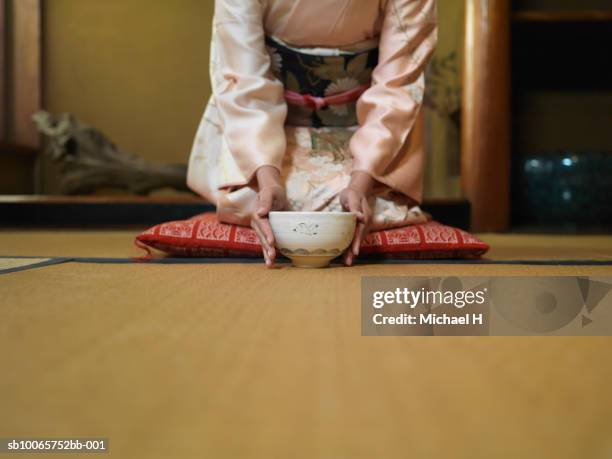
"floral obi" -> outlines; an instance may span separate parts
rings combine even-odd
[[[378,48],[355,52],[325,49],[296,49],[283,44],[267,36],[266,44],[271,57],[273,73],[284,85],[288,111],[287,124],[293,126],[328,127],[348,127],[357,125],[356,105],[359,98],[370,86],[372,73],[378,62]]]

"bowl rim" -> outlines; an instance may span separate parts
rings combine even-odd
[[[328,215],[347,216],[351,215],[356,216],[355,212],[330,211],[270,211],[269,215],[275,214],[275,215],[279,214],[286,215],[303,215],[307,216],[314,215],[320,216],[321,215]]]

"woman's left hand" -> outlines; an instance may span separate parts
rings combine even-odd
[[[350,185],[342,191],[340,195],[340,202],[345,211],[354,212],[357,217],[357,224],[354,237],[352,242],[348,249],[343,253],[343,260],[346,266],[352,266],[354,260],[359,254],[361,244],[369,232],[372,216],[372,212],[368,200],[374,181],[370,175],[364,172],[358,171],[352,173]]]

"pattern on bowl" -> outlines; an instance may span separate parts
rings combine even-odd
[[[309,236],[313,236],[318,234],[319,225],[317,224],[309,224],[304,222],[300,222],[293,230],[294,232],[305,235]]]
[[[338,249],[329,249],[331,250],[320,249],[308,250],[300,248],[293,250],[286,248],[280,247],[280,253],[286,256],[292,255],[313,256],[333,256],[335,257],[340,255],[341,251]]]

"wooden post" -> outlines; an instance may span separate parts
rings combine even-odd
[[[472,231],[503,231],[508,227],[510,216],[510,10],[510,0],[466,0],[466,21],[461,144],[461,169],[463,189],[472,207]]]
[[[37,129],[32,120],[32,115],[41,109],[41,9],[40,0],[16,0],[12,4],[13,38],[11,83],[12,93],[12,123],[11,142],[21,145],[36,148],[40,146],[40,138]]]
[[[7,29],[6,31],[5,4],[5,0],[0,0],[0,143],[5,140],[6,132],[6,115],[7,109],[6,86],[7,81],[6,80],[6,54],[5,56]]]

